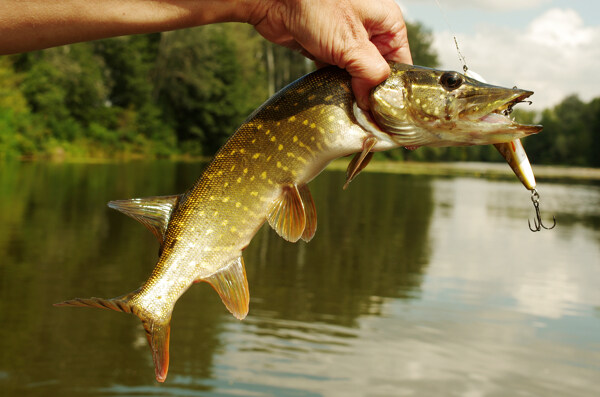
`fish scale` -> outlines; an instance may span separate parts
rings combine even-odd
[[[454,72],[448,72],[408,65],[391,64],[391,76],[370,94],[371,112],[358,109],[351,90],[349,73],[334,67],[324,68],[297,80],[268,100],[247,119],[218,152],[197,181],[186,193],[180,195],[112,201],[108,205],[141,222],[156,236],[161,246],[159,259],[150,277],[137,291],[113,299],[77,298],[56,305],[106,308],[135,314],[141,319],[151,348],[157,381],[165,381],[168,369],[171,313],[178,298],[193,284],[200,281],[208,282],[218,293],[226,307],[239,319],[243,319],[249,310],[249,294],[242,252],[265,221],[284,239],[294,242],[300,239],[310,241],[317,228],[316,209],[307,184],[335,158],[356,153],[349,165],[345,186],[368,164],[373,152],[404,146],[450,146],[506,142],[540,131],[540,126],[521,126],[499,115],[504,109],[529,96],[531,92],[487,85]]]

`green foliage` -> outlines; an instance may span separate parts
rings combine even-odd
[[[430,30],[426,28],[419,22],[407,22],[407,34],[410,46],[412,58],[415,65],[430,67],[437,67],[439,63],[437,55],[432,47],[433,40],[433,36]]]
[[[151,80],[158,53],[158,46],[161,36],[160,34],[151,34],[149,35],[123,36],[108,40],[103,40],[95,43],[95,53],[102,57],[106,65],[106,70],[110,72],[111,86],[109,95],[112,106],[127,107],[132,105],[136,108],[141,108],[152,101],[154,85]]]
[[[31,154],[38,150],[44,138],[45,131],[36,121],[31,111],[25,95],[21,88],[23,76],[15,72],[11,58],[5,57],[0,59],[0,110],[0,159]]]
[[[303,56],[300,52],[291,50],[285,47],[279,46],[267,41],[263,41],[264,57],[266,67],[268,88],[269,96],[283,88],[293,81],[310,72],[315,70],[314,62]]]
[[[85,125],[90,120],[95,118],[99,109],[103,107],[108,99],[109,86],[110,82],[104,72],[105,66],[102,58],[93,53],[93,44],[85,43],[49,49],[29,56],[31,60],[31,67],[27,72],[23,82],[23,90],[33,110],[49,119],[60,119],[71,117]]]
[[[199,143],[204,153],[214,153],[231,134],[249,113],[266,99],[265,77],[259,65],[261,44],[244,25],[219,24],[206,26],[189,30],[169,32],[162,35],[159,47],[159,62],[156,69],[156,91],[159,101],[168,112],[171,119],[175,122],[179,142],[193,141]],[[198,145],[186,145],[190,148]]]
[[[152,74],[157,54],[157,35],[134,36],[67,46],[21,55],[15,58],[13,72],[18,71],[21,77],[19,87],[27,107],[32,112],[23,118],[36,123],[39,128],[33,130],[40,139],[32,139],[19,132],[13,127],[6,127],[16,139],[21,141],[21,148],[10,151],[16,155],[20,154],[106,156],[118,153],[167,155],[176,152],[176,139],[174,128],[165,121],[164,115],[153,96]]]
[[[600,97],[588,103],[583,102],[575,95],[566,98],[559,104],[551,109],[547,109],[542,112],[540,122],[544,127],[543,131],[538,135],[524,140],[524,146],[533,162],[546,164],[558,164],[584,166],[596,166],[600,165],[598,157],[600,146]]]
[[[588,165],[596,167],[600,167],[600,102],[600,98],[596,98],[587,105],[590,122],[588,129],[591,135],[591,142],[588,153],[589,162]]]

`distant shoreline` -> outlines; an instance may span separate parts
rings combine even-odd
[[[515,177],[514,173],[506,163],[466,162],[441,162],[437,163],[427,162],[372,161],[364,170],[368,172],[396,173],[400,174],[417,175],[450,176],[475,176],[493,179],[506,179]],[[532,165],[536,180],[561,180],[600,181],[600,168],[577,167],[565,166]],[[338,159],[331,163],[327,169],[332,170],[345,170],[350,159]]]
[[[369,172],[392,173],[410,175],[450,176],[472,176],[506,180],[515,178],[514,173],[506,163],[494,162],[422,162],[382,160],[374,159],[362,172]],[[532,165],[536,180],[555,181],[569,181],[596,182],[600,181],[600,168],[565,166],[539,165]],[[159,159],[143,156],[124,156],[112,158],[43,158],[27,158],[16,161],[26,162],[72,163],[91,164],[130,162],[166,161],[183,162],[209,162],[212,157],[180,156],[173,156],[169,158]],[[326,169],[332,171],[345,171],[351,157],[335,159]]]

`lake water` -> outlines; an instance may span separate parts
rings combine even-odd
[[[135,290],[148,276],[155,264],[158,247],[154,237],[134,221],[106,207],[108,200],[179,193],[187,189],[199,175],[202,165],[190,163],[153,162],[91,165],[75,164],[4,163],[0,165],[0,396],[562,396],[596,396],[600,387],[600,186],[591,184],[541,183],[542,209],[548,223],[555,214],[559,224],[554,230],[531,233],[526,225],[533,212],[528,193],[518,181],[495,181],[463,177],[449,178],[363,173],[343,192],[344,173],[327,171],[310,184],[319,214],[317,236],[309,243],[286,243],[267,227],[260,230],[244,254],[251,293],[250,315],[242,323],[232,318],[208,284],[194,285],[179,301],[173,313],[170,372],[165,384],[156,383],[151,357],[139,320],[134,316],[94,309],[55,308],[52,303],[75,297],[112,297]]]

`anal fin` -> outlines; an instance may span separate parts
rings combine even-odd
[[[362,152],[356,154],[351,161],[348,166],[346,176],[346,181],[342,189],[346,189],[351,181],[366,167],[372,158],[373,154],[371,151],[378,141],[375,137],[371,136],[364,140],[363,144],[363,148]]]
[[[297,186],[293,185],[284,186],[282,193],[273,203],[268,211],[267,220],[271,227],[282,237],[288,241],[295,242],[301,238],[304,232],[306,224],[306,217],[305,210],[302,198]]]
[[[227,308],[237,319],[241,320],[245,318],[249,310],[249,291],[243,259],[241,255],[222,269],[207,278],[201,280],[209,283],[217,292]]]

